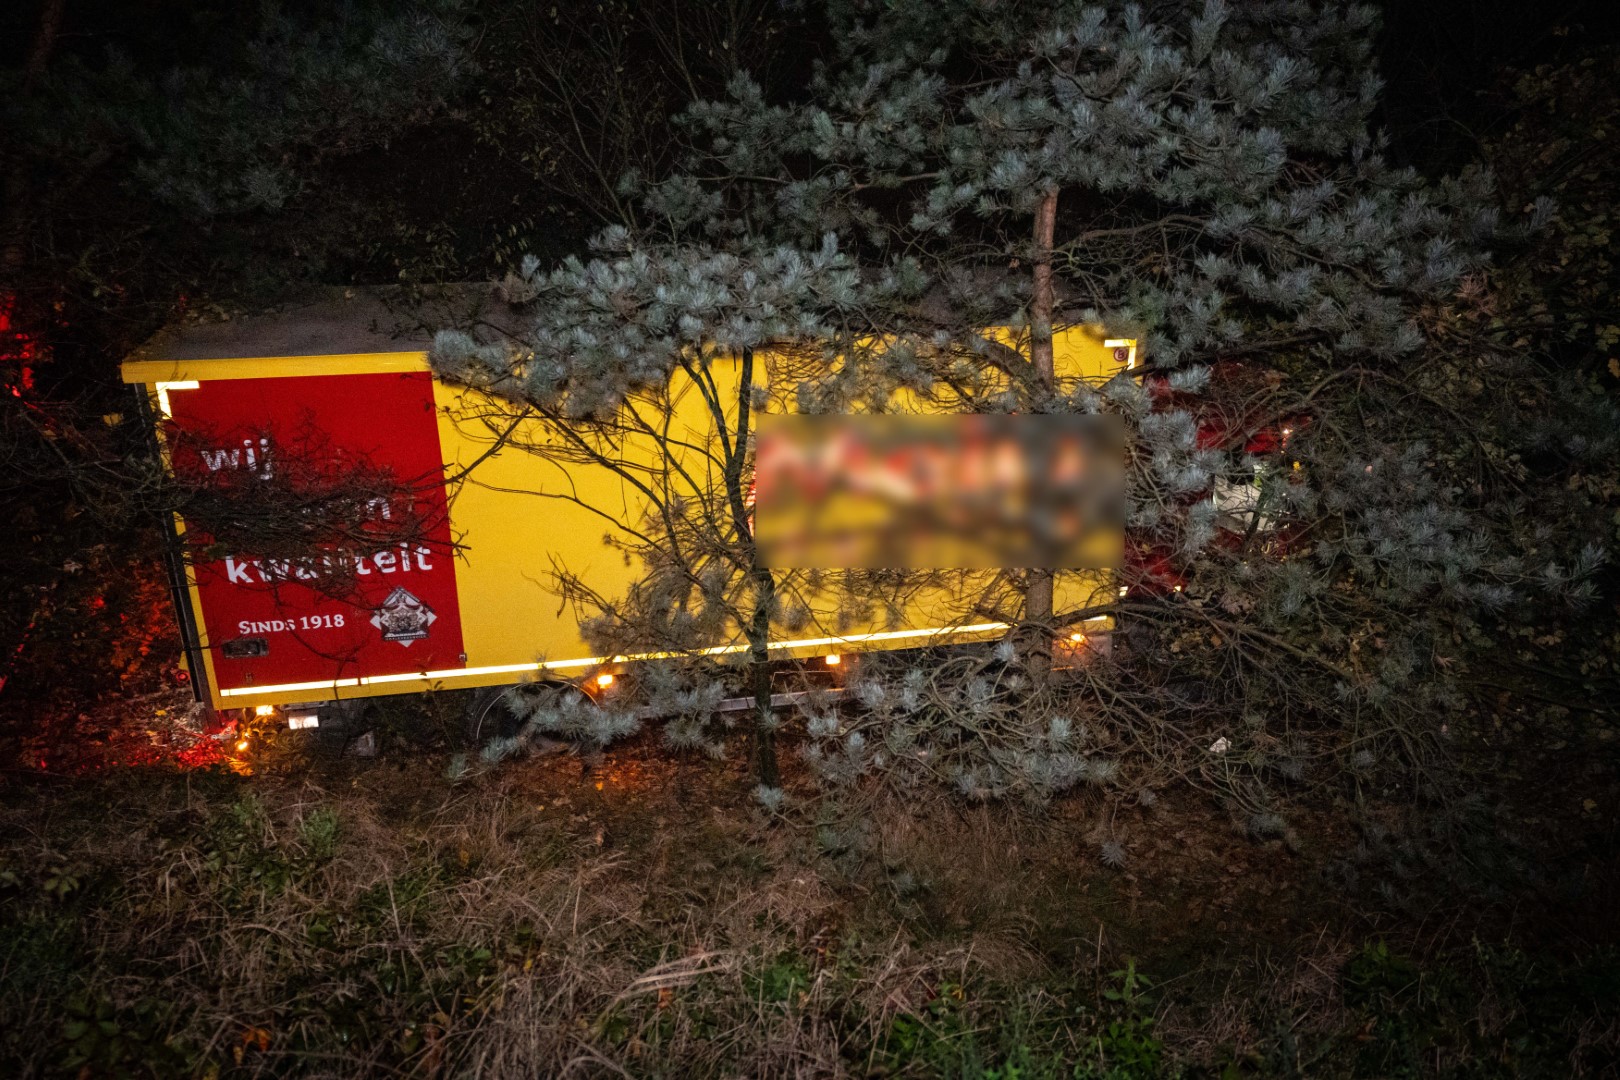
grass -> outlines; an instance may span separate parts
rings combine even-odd
[[[1410,936],[1386,939],[1285,851],[1188,812],[1138,825],[1130,871],[1108,869],[1097,859],[1089,808],[1071,803],[1038,818],[995,807],[889,807],[853,824],[824,806],[770,821],[749,806],[746,778],[714,763],[675,763],[631,746],[587,773],[566,756],[523,763],[459,786],[442,779],[443,760],[426,754],[270,777],[137,770],[9,787],[0,812],[0,1073],[24,1076],[944,1076],[970,1078],[1213,1076],[1612,1076],[1620,1061],[1620,957],[1601,949],[1576,954]]]

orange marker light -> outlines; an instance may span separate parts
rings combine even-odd
[[[615,676],[610,673],[605,673],[597,675],[596,680],[597,687],[606,688],[612,685],[615,680]]]
[[[842,658],[840,654],[833,653],[825,655],[824,661],[827,666],[832,667],[839,666],[842,662]]]
[[[249,747],[249,741],[246,739],[241,739],[236,744],[236,750],[239,752],[245,752]]]
[[[1070,641],[1077,644],[1083,644],[1086,640],[1086,636],[1082,633],[1075,632],[1071,634],[1069,638]]]
[[[275,707],[270,705],[260,705],[255,708],[255,715],[261,717],[272,716],[275,712]]]

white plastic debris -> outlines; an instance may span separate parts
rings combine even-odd
[[[1223,754],[1229,750],[1231,745],[1228,739],[1224,736],[1217,739],[1209,748],[1209,752],[1213,754]]]

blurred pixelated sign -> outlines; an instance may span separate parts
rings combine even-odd
[[[1115,567],[1121,559],[1123,514],[1123,429],[1117,417],[1069,415],[762,415],[756,426],[754,536],[763,562],[777,568],[965,568],[1034,567],[1069,569]]]

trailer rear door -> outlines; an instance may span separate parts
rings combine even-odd
[[[211,658],[216,689],[224,696],[256,687],[306,684],[322,688],[353,679],[460,667],[465,660],[432,377],[425,370],[314,376],[201,380],[188,389],[168,387],[164,435],[176,475],[262,499],[262,510],[280,519],[261,522],[267,534],[296,536],[299,513],[309,514],[312,528],[333,509],[319,504],[322,491],[362,496],[353,508],[353,534],[323,545],[313,556],[280,558],[234,550],[229,542],[208,545],[193,569],[205,647]],[[380,546],[377,536],[403,537]]]

